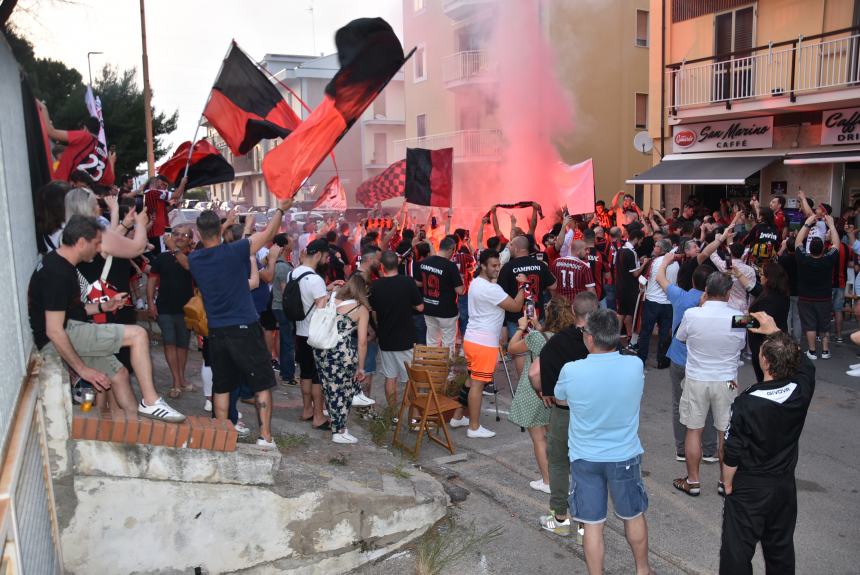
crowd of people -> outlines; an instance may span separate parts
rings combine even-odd
[[[509,421],[530,431],[539,477],[529,486],[549,495],[550,513],[540,518],[541,527],[563,536],[580,523],[590,572],[603,569],[603,530],[610,494],[641,573],[648,573],[647,496],[642,478],[639,413],[647,371],[669,369],[675,456],[687,469],[672,486],[692,498],[702,493],[701,462],[721,462],[717,493],[726,497],[720,572],[749,572],[756,541],[761,541],[769,572],[792,572],[794,563],[792,536],[797,511],[794,481],[798,439],[814,388],[814,361],[831,359],[831,343],[842,343],[845,284],[860,252],[852,208],[834,220],[831,207],[797,194],[803,224],[792,230],[783,196],[769,202],[720,200],[716,211],[693,199],[667,212],[639,209],[632,197],[619,191],[609,206],[598,200],[593,214],[574,217],[561,210],[553,227],[538,240],[535,235],[542,207],[533,202],[527,230],[512,215],[507,238],[500,227],[500,207],[493,205],[478,227],[474,244],[469,229],[451,229],[451,211],[432,213],[422,223],[404,207],[394,216],[378,213],[356,224],[334,220],[300,226],[288,220],[291,201],[281,201],[264,230],[255,228],[255,219],[203,210],[193,225],[169,226],[170,211],[182,200],[186,181],[173,190],[163,178],[150,178],[139,191],[123,176],[119,186],[100,186],[86,174],[72,171],[68,182],[55,181],[38,191],[35,219],[42,257],[29,285],[30,316],[35,343],[43,352],[58,352],[80,386],[96,387],[100,408],[176,422],[185,418],[155,392],[147,331],[138,325],[137,310],[158,324],[171,377],[170,398],[195,391],[186,374],[191,335],[187,307],[198,298],[205,312],[206,328],[195,327],[203,355],[204,409],[218,419],[230,419],[243,436],[252,432],[237,410],[239,400],[254,404],[257,412],[257,446],[274,449],[272,389],[280,382],[301,390],[303,420],[341,445],[359,441],[348,429],[351,408],[371,406],[374,375],[381,374],[385,403],[396,410],[415,344],[439,345],[464,358],[469,373],[450,423],[472,441],[496,436],[481,423],[482,401],[497,392],[494,382],[499,361],[510,361],[519,379],[510,410]],[[321,346],[318,329],[323,317],[330,317],[331,341]],[[739,382],[739,366],[751,361],[757,381]],[[137,401],[130,374],[135,375],[141,399]],[[851,365],[847,375],[860,376],[860,365]]]

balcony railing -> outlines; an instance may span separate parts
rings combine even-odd
[[[479,78],[485,76],[493,70],[486,51],[462,51],[447,57],[443,61],[443,81],[447,83],[463,82]]]
[[[848,28],[829,33],[777,43],[738,52],[669,65],[667,70],[670,114],[675,115],[679,109],[723,103],[729,108],[734,101],[756,98],[787,97],[793,103],[797,95],[817,91],[855,86],[860,80],[860,28]]]
[[[422,137],[394,141],[396,157],[405,158],[407,148],[443,149],[449,147],[453,148],[453,155],[455,160],[463,160],[496,159],[500,157],[503,147],[503,139],[501,130],[467,130],[438,134]]]

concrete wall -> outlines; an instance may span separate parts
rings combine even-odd
[[[4,37],[0,34],[0,136],[0,284],[6,287],[4,297],[0,298],[0,346],[3,351],[0,355],[0,454],[4,451],[12,415],[24,376],[32,345],[27,309],[27,288],[30,276],[36,265],[36,251],[32,200],[18,66]]]

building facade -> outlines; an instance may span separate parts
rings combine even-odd
[[[474,188],[483,188],[498,172],[498,164],[505,161],[506,127],[512,119],[500,116],[497,99],[499,44],[493,41],[495,19],[502,6],[497,0],[403,0],[404,46],[417,50],[405,67],[406,137],[396,148],[402,158],[407,147],[454,148],[454,207],[469,206]],[[590,158],[594,160],[596,197],[608,200],[621,188],[633,194],[637,187],[625,184],[627,178],[651,165],[650,155],[633,149],[634,134],[647,128],[648,90],[648,0],[608,0],[604,2],[569,2],[561,0],[535,0],[529,8],[538,11],[544,37],[548,40],[555,61],[553,69],[570,104],[574,127],[553,140],[563,162],[573,164]],[[517,201],[529,196],[524,191],[524,197],[499,198],[495,201]],[[545,66],[551,63],[536,61],[534,66]],[[537,96],[529,105],[540,106]]]
[[[675,207],[692,195],[699,197],[708,205],[716,205],[722,197],[745,197],[758,194],[764,204],[775,194],[786,194],[791,208],[799,189],[817,202],[832,204],[835,214],[860,196],[860,100],[860,2],[853,0],[808,1],[800,0],[721,0],[673,1],[651,0],[651,72],[650,133],[654,140],[654,167],[630,180],[648,186],[651,200]]]
[[[348,209],[363,208],[355,199],[355,191],[363,181],[379,173],[395,160],[394,142],[404,137],[403,74],[401,70],[334,148],[334,163],[330,155],[310,177],[295,199],[310,205],[318,197],[326,183],[338,173],[346,192]],[[320,57],[273,54],[266,54],[262,63],[287,102],[301,119],[305,119],[314,108],[322,102],[325,88],[340,68],[336,54]],[[250,206],[276,206],[277,200],[269,191],[262,172],[263,159],[281,140],[263,140],[245,156],[234,156],[214,130],[209,127],[209,136],[233,166],[236,173],[236,181],[210,186],[210,196],[213,200],[227,201]]]

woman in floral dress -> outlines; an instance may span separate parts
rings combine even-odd
[[[356,274],[334,293],[337,318],[338,341],[334,347],[326,350],[314,349],[314,354],[323,391],[326,408],[331,419],[332,441],[336,443],[347,444],[357,443],[357,439],[348,432],[346,425],[353,397],[361,391],[360,384],[366,377],[363,369],[367,348],[367,337],[370,312],[370,308],[367,298],[367,285],[361,274]],[[356,331],[358,338],[352,337]],[[328,304],[323,300],[323,306]]]
[[[524,317],[520,318],[518,328],[508,345],[508,352],[513,355],[529,352],[510,408],[509,421],[528,430],[532,440],[536,459],[541,478],[529,483],[531,488],[550,494],[546,436],[551,412],[533,388],[528,378],[528,373],[532,362],[538,357],[544,345],[554,334],[575,323],[575,318],[569,301],[561,296],[554,296],[545,308],[545,321],[543,329],[535,319],[529,321]]]

